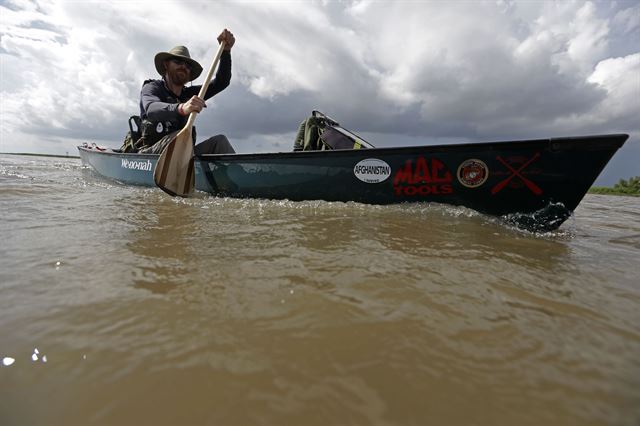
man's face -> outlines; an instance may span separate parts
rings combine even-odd
[[[165,68],[167,71],[167,75],[170,80],[173,84],[180,85],[184,85],[190,81],[191,72],[191,68],[189,64],[183,60],[177,59],[170,59],[165,62]]]

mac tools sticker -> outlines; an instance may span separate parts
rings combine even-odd
[[[354,170],[354,175],[360,180],[366,183],[379,183],[385,181],[391,174],[391,168],[384,160],[370,158],[362,160],[355,165]]]

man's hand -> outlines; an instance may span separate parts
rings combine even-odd
[[[186,102],[179,105],[178,110],[182,115],[188,115],[192,112],[200,113],[202,109],[206,107],[205,101],[201,98],[195,95]]]
[[[229,30],[225,29],[224,29],[222,33],[217,37],[218,42],[220,43],[225,42],[225,49],[223,50],[230,51],[233,46],[235,42],[235,39],[233,35]]]

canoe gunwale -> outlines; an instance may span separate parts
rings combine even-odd
[[[350,150],[297,151],[254,153],[214,154],[197,155],[196,159],[203,161],[220,160],[242,160],[280,158],[294,158],[304,156],[318,156],[316,157],[351,155],[355,153],[362,153],[368,156],[378,154],[390,155],[395,153],[402,154],[418,150],[428,149],[430,153],[437,153],[450,151],[481,150],[507,150],[524,149],[535,146],[546,145],[553,151],[580,149],[582,150],[591,148],[600,149],[620,148],[629,136],[627,133],[562,137],[542,139],[531,139],[488,142],[474,142],[438,145],[421,145],[397,147],[379,147],[367,149]],[[105,155],[133,158],[157,158],[160,154],[144,153],[125,153],[106,150],[102,151],[78,145],[78,150]]]

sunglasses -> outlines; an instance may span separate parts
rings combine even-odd
[[[178,66],[180,65],[184,65],[187,69],[192,70],[192,65],[186,61],[178,59],[173,58],[169,60]]]

